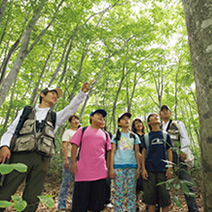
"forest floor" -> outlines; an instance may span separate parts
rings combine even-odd
[[[58,196],[60,187],[60,183],[55,181],[55,180],[48,179],[45,184],[43,193],[41,194],[44,195],[50,195],[52,196],[55,203],[53,208],[49,209],[44,205],[45,204],[40,203],[36,212],[57,212],[58,200]],[[177,194],[175,191],[171,191],[170,194],[171,194],[172,202],[170,209],[171,212],[184,212],[188,211],[184,196],[182,192],[180,193],[179,194],[179,190]],[[202,196],[199,188],[195,188],[196,196],[197,203],[199,207],[199,211],[202,212],[203,212],[202,203]],[[70,194],[67,199],[67,208],[70,209],[66,211],[70,211],[72,199],[71,201],[71,193],[73,184],[71,184],[70,189]],[[176,195],[179,197],[179,198],[181,202],[181,207],[176,207],[176,206],[173,202],[173,196]],[[140,212],[145,212],[145,204],[140,201],[139,204]],[[16,193],[16,195],[21,195],[24,185],[22,184]],[[16,211],[12,208],[9,208],[5,211],[10,212]],[[102,211],[107,212],[113,211],[113,207],[112,209],[105,209]],[[113,204],[113,199],[114,189],[112,189],[112,202]]]

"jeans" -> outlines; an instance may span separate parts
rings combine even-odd
[[[64,165],[63,168],[63,179],[60,189],[58,203],[58,210],[62,209],[66,209],[66,202],[68,193],[68,189],[69,189],[72,178],[72,174],[70,173],[69,169],[64,168]],[[69,163],[69,168],[71,164],[71,159],[72,158],[68,157]]]

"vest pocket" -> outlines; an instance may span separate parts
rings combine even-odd
[[[39,139],[37,148],[38,152],[43,153],[45,155],[50,156],[55,154],[55,152],[54,139],[50,137],[44,136],[43,136]]]
[[[34,126],[35,122],[36,121],[32,120],[29,119],[25,121],[23,126],[19,132],[19,135],[23,135],[30,134],[34,132]]]
[[[54,128],[52,123],[48,121],[47,120],[46,125],[44,131],[45,135],[46,135],[51,138],[54,138]]]
[[[35,140],[34,135],[30,134],[26,135],[24,135],[17,138],[15,142],[15,145],[13,149],[14,152],[25,151],[33,151],[35,148]]]

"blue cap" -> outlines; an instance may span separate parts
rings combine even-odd
[[[102,109],[99,109],[92,111],[89,117],[93,116],[95,113],[101,113],[103,116],[104,118],[107,114],[108,113],[104,110]]]

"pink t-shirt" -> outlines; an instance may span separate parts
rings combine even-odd
[[[105,156],[105,147],[107,143],[107,150],[111,150],[110,137],[108,133],[107,134],[107,142],[106,140],[106,136],[104,131],[100,129],[95,129],[90,126],[88,126],[86,130],[84,132],[82,138],[81,148],[80,152],[79,159],[77,162],[77,171],[75,177],[75,181],[93,181],[101,179],[107,178],[107,170]],[[73,136],[70,141],[70,143],[75,144],[78,146],[80,145],[81,136],[82,132],[82,127],[80,127]]]

